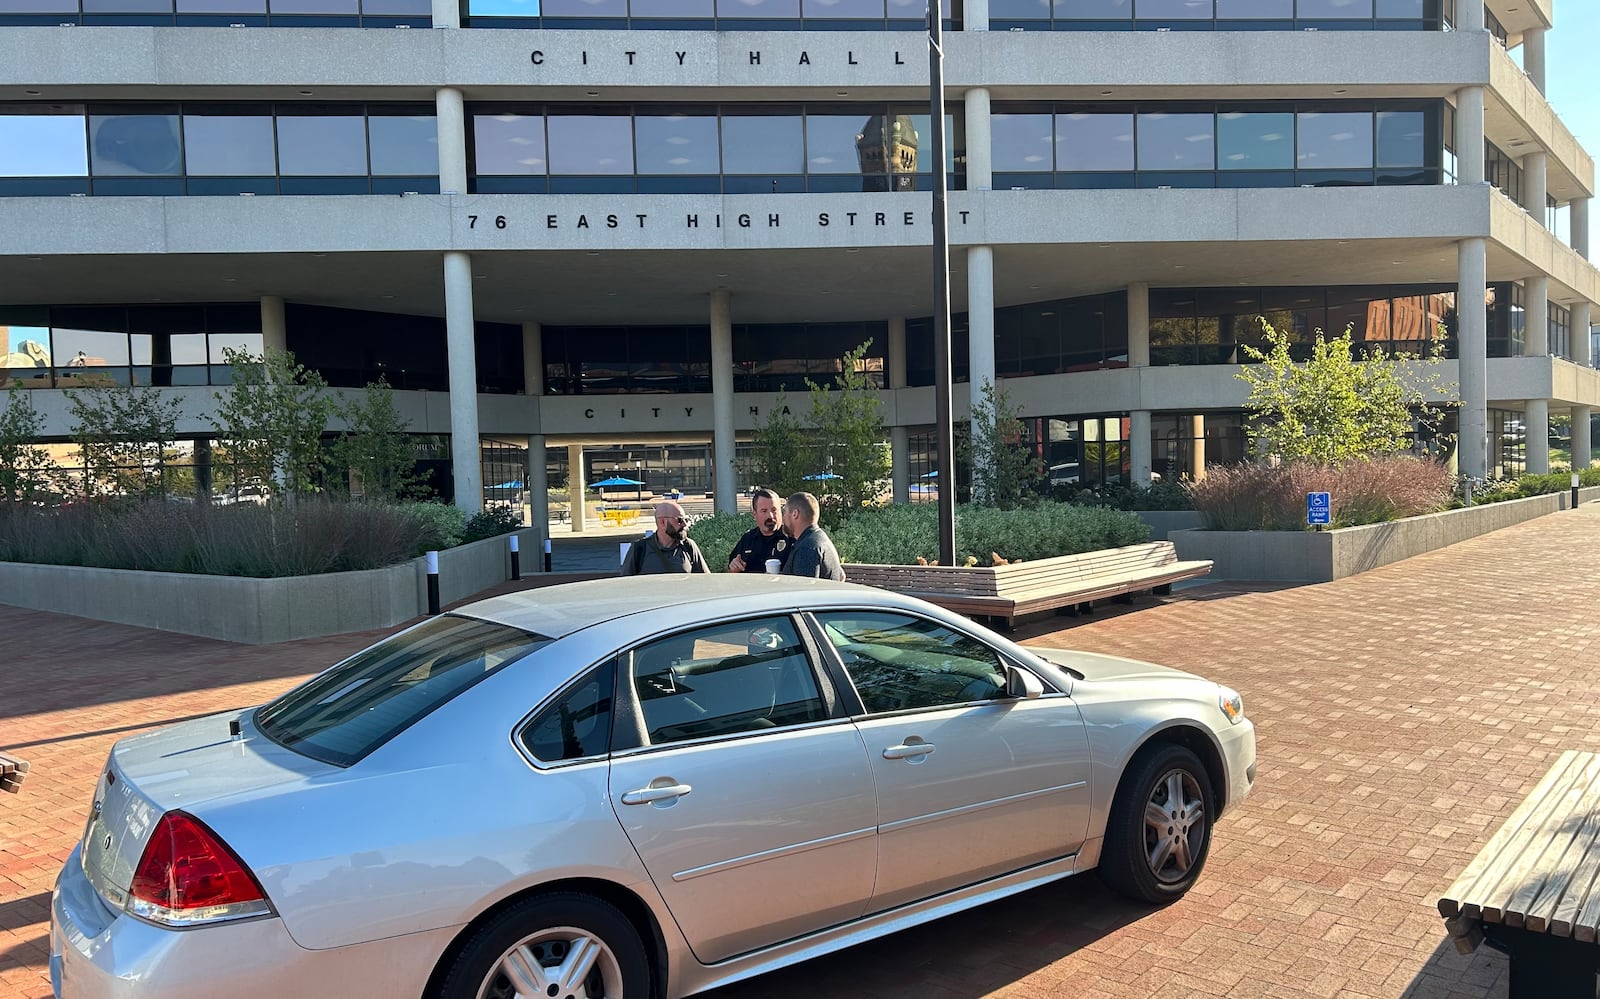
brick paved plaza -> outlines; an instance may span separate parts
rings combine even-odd
[[[1332,584],[1267,590],[1216,583],[1079,621],[1062,617],[1018,632],[1031,643],[1123,654],[1191,669],[1239,688],[1258,727],[1260,770],[1255,794],[1221,822],[1207,871],[1192,894],[1167,909],[1152,912],[1112,897],[1091,877],[1075,879],[716,993],[719,999],[832,996],[967,999],[982,996],[1492,997],[1505,995],[1505,958],[1487,949],[1462,959],[1447,944],[1432,903],[1563,749],[1600,746],[1600,507],[1593,504]],[[47,910],[51,881],[82,827],[93,781],[113,740],[144,727],[261,701],[377,635],[355,635],[267,647],[245,647],[0,607],[6,650],[0,654],[0,746],[35,765],[19,796],[0,795],[0,999],[47,996]]]

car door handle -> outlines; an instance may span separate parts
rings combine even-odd
[[[663,786],[653,786],[632,790],[621,794],[621,800],[624,805],[631,805],[648,804],[669,799],[675,799],[691,792],[692,786],[685,784],[674,784]]]
[[[882,754],[885,759],[891,760],[919,758],[931,754],[936,749],[933,744],[919,742],[892,746],[884,749]]]

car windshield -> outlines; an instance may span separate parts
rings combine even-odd
[[[264,735],[288,749],[337,766],[351,766],[472,685],[551,641],[546,637],[502,625],[462,617],[442,616],[380,642],[258,709],[254,720]]]

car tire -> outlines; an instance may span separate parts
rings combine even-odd
[[[1101,879],[1115,891],[1133,899],[1159,904],[1171,903],[1184,895],[1199,877],[1208,853],[1216,803],[1208,774],[1198,757],[1189,749],[1175,744],[1159,744],[1142,749],[1130,763],[1108,816],[1100,867]]]
[[[651,966],[638,931],[620,910],[599,898],[573,893],[558,893],[524,899],[494,916],[468,939],[441,980],[436,999],[510,999],[515,996],[558,996],[562,999],[651,999]]]

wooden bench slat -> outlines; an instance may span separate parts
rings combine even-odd
[[[1547,855],[1553,844],[1554,834],[1563,818],[1574,814],[1585,789],[1600,772],[1600,761],[1592,760],[1588,763],[1566,768],[1564,779],[1553,785],[1517,840],[1509,848],[1511,862],[1500,869],[1498,880],[1483,898],[1481,915],[1485,922],[1519,926],[1523,894],[1530,885],[1537,889],[1548,871]]]
[[[1524,926],[1542,932],[1548,919],[1570,883],[1570,875],[1589,844],[1581,839],[1582,818],[1592,817],[1600,806],[1600,767],[1591,766],[1585,769],[1584,778],[1564,795],[1560,810],[1552,814],[1537,835],[1545,841],[1542,853],[1508,877],[1508,886],[1514,891],[1505,906],[1504,922],[1511,927]],[[1528,925],[1537,920],[1538,926]]]
[[[32,766],[26,761],[0,752],[0,791],[12,793],[18,793],[20,786]]]

